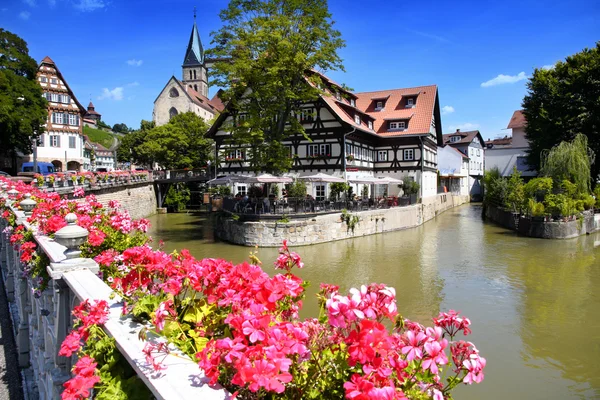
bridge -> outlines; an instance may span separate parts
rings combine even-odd
[[[214,178],[214,170],[206,168],[201,168],[197,169],[166,170],[152,171],[152,180],[154,184],[156,194],[157,204],[159,208],[163,207],[165,198],[171,185],[178,183],[205,183]]]

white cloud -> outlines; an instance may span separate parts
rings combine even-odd
[[[504,84],[510,84],[518,82],[522,80],[525,80],[529,77],[523,72],[518,73],[520,74],[514,76],[501,74],[494,78],[485,82],[481,83],[481,87],[489,87]]]
[[[74,5],[75,8],[83,12],[90,12],[99,9],[103,8],[107,5],[106,4],[104,0],[78,0]]]
[[[21,11],[23,12],[19,13],[19,18],[23,19],[24,20],[28,20],[31,14],[27,11]]]
[[[35,7],[36,5],[36,0],[23,0],[23,4],[24,3],[32,7]]]
[[[100,100],[109,99],[118,101],[123,99],[123,87],[117,87],[111,90],[110,91],[107,87],[102,89],[102,94],[97,98]]]
[[[545,65],[541,67],[541,69],[546,70],[553,70],[555,68],[555,64],[550,64],[552,65]]]
[[[144,60],[142,60],[131,59],[127,61],[127,63],[128,65],[138,67],[142,65],[143,61]]]
[[[443,115],[452,113],[456,110],[451,106],[446,106],[442,107],[442,111],[441,109]]]
[[[467,123],[460,124],[456,125],[450,125],[448,129],[451,131],[456,131],[458,128],[462,131],[468,131],[477,129],[481,126],[479,125],[480,124],[467,122]]]

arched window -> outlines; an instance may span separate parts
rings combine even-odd
[[[171,88],[169,92],[169,96],[173,98],[174,97],[178,97],[179,95],[179,93],[176,88]]]
[[[190,69],[189,74],[190,76],[190,80],[192,80],[192,72]]]
[[[193,71],[194,81],[196,78],[196,70]]]
[[[195,83],[194,88],[195,89],[193,90],[198,91],[197,85]]]
[[[178,113],[177,109],[173,107],[169,110],[169,113],[170,119],[177,115]]]

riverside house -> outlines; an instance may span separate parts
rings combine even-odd
[[[54,166],[56,171],[62,171],[73,170],[78,171],[82,170],[85,163],[84,154],[83,118],[86,114],[86,110],[74,95],[61,72],[50,57],[45,57],[39,65],[37,73],[37,79],[43,90],[43,96],[48,100],[48,116],[45,133],[40,136],[37,145],[37,161],[44,162],[51,162]],[[33,162],[33,155],[26,155],[21,158],[21,163],[18,167],[20,171],[22,162]]]
[[[437,192],[437,145],[442,143],[441,121],[437,85],[359,93],[350,92],[324,75],[311,70],[310,74],[318,74],[323,82],[321,95],[315,102],[305,104],[297,117],[311,140],[306,140],[301,134],[293,135],[285,142],[294,161],[288,176],[298,177],[321,172],[350,180],[365,177],[388,176],[404,180],[413,179],[421,185],[421,197],[435,196]],[[215,140],[218,159],[218,174],[251,174],[247,160],[250,148],[237,146],[230,143],[231,133],[226,129],[238,118],[244,118],[228,106],[210,129],[208,135]],[[327,185],[312,185],[313,197],[328,197]],[[367,185],[370,192],[374,186],[379,191],[375,196],[385,195],[388,187],[381,185]],[[390,195],[397,195],[400,189],[395,185],[389,185]],[[235,192],[245,192],[245,184],[237,184]],[[362,193],[362,187],[358,187],[358,193]]]
[[[483,173],[485,168],[485,143],[481,134],[478,130],[470,131],[461,131],[458,129],[453,133],[443,135],[444,145],[448,145],[458,150],[469,158],[468,171],[468,194],[475,200],[481,200],[483,195],[482,184]]]

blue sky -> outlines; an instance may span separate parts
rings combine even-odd
[[[597,0],[549,1],[435,1],[421,2],[330,0],[330,10],[347,46],[340,51],[347,72],[329,72],[330,77],[359,91],[367,91],[437,84],[443,113],[442,121],[445,134],[456,129],[480,129],[485,139],[506,134],[505,128],[514,110],[519,109],[525,91],[525,81],[535,67],[548,66],[600,40],[600,4]],[[55,61],[79,100],[86,106],[91,99],[107,124],[123,122],[137,128],[141,119],[152,119],[153,102],[172,74],[180,78],[182,62],[193,22],[193,7],[198,6],[198,25],[205,48],[210,46],[210,33],[222,25],[217,13],[228,4],[225,0],[35,0],[1,0],[0,5],[0,27],[16,33],[27,41],[31,56],[40,61],[46,54]]]

